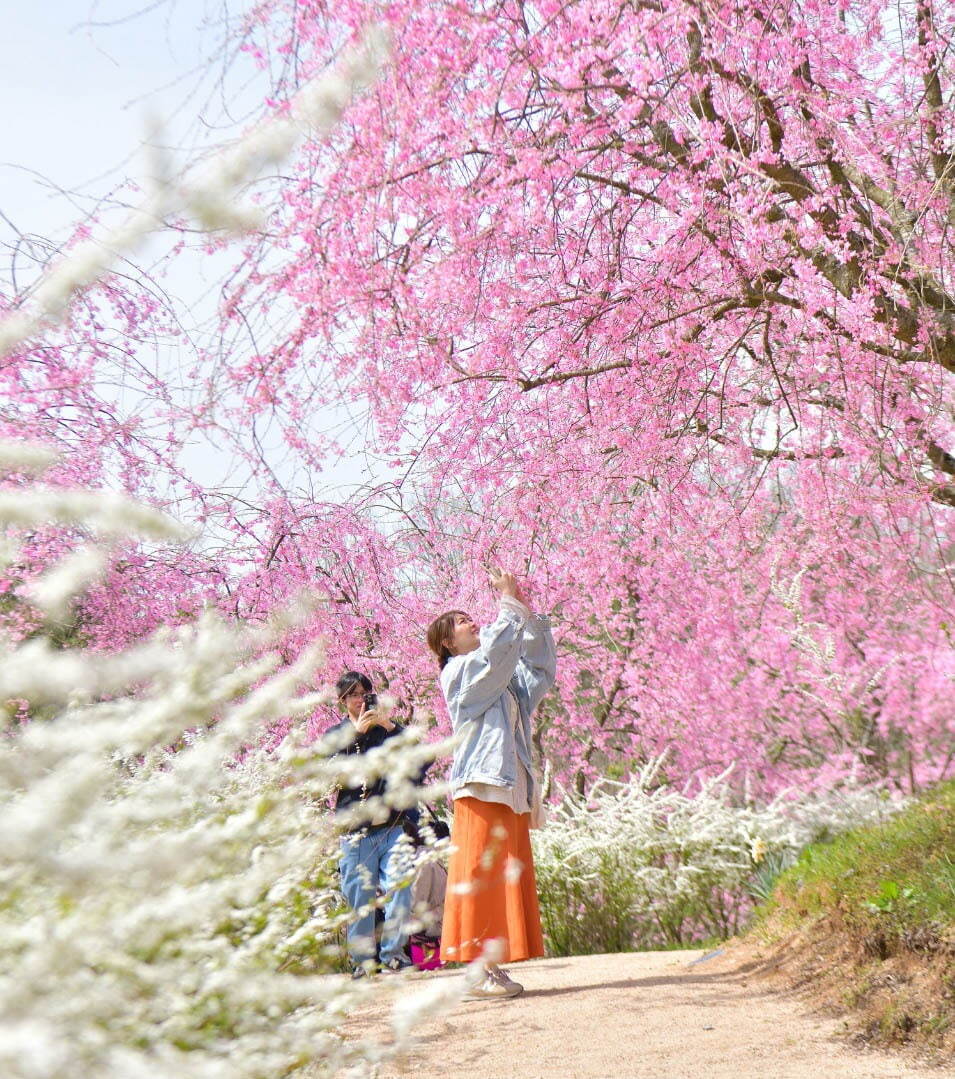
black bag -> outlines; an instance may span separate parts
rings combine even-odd
[[[412,840],[416,846],[424,845],[425,840],[420,831],[421,826],[425,824],[432,830],[436,841],[450,837],[450,827],[444,820],[440,818],[432,807],[426,805],[424,808],[428,819],[422,819],[420,815],[416,821],[407,815],[402,815],[401,824],[404,831]]]

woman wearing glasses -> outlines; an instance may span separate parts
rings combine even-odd
[[[335,812],[353,817],[350,829],[341,841],[340,877],[343,896],[358,916],[347,928],[348,951],[355,979],[378,968],[383,973],[398,972],[410,966],[406,951],[412,897],[410,888],[398,887],[405,870],[399,849],[406,823],[418,823],[418,809],[396,809],[387,804],[388,777],[380,776],[369,782],[339,788]],[[371,680],[363,673],[346,670],[336,683],[337,698],[345,716],[326,735],[326,743],[340,754],[364,754],[397,736],[405,729],[379,709]],[[385,919],[379,949],[376,957],[374,904],[379,887],[388,896],[384,910]]]

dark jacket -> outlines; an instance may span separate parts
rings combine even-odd
[[[327,736],[341,736],[340,732],[350,729],[353,733],[352,740],[336,752],[333,756],[365,753],[404,732],[405,728],[397,722],[389,732],[377,724],[363,734],[358,733],[349,717],[345,716],[339,723],[329,729]],[[381,776],[371,783],[357,787],[339,787],[335,804],[335,812],[344,810],[359,802],[384,796],[388,783],[387,777]],[[386,820],[375,824],[366,823],[354,826],[353,831],[370,831],[398,826],[415,827],[419,820],[419,810],[415,807],[404,809],[392,809]]]

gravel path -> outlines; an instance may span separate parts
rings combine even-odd
[[[536,960],[510,967],[512,976],[526,986],[524,995],[511,1001],[459,1003],[451,1012],[422,1024],[417,1048],[382,1072],[383,1079],[551,1079],[763,1079],[903,1079],[940,1076],[940,1072],[885,1054],[854,1049],[838,1039],[840,1022],[807,1014],[800,1002],[749,979],[740,961],[726,954],[704,958],[698,950]],[[423,979],[461,977],[459,972],[394,977],[396,992],[420,987]],[[355,1035],[372,1033],[375,1019],[354,1015],[349,1025]]]

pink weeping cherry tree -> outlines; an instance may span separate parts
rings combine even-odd
[[[266,0],[249,20],[246,49],[281,72],[278,88],[324,64],[340,42],[374,17],[390,24],[396,49],[389,75],[352,113],[334,150],[305,151],[286,183],[268,235],[254,242],[223,307],[224,320],[255,319],[277,294],[295,307],[287,329],[241,378],[255,407],[284,418],[305,463],[311,451],[302,417],[334,387],[370,408],[377,450],[395,470],[367,500],[389,511],[388,545],[426,586],[401,590],[401,619],[372,649],[410,691],[428,686],[427,658],[407,652],[408,630],[459,595],[482,607],[481,566],[497,560],[524,568],[561,623],[561,690],[539,714],[539,745],[565,778],[583,788],[600,771],[625,771],[665,748],[678,774],[737,763],[740,775],[768,788],[853,774],[885,775],[906,788],[952,772],[952,562],[955,516],[955,288],[950,230],[955,214],[952,9],[924,0],[913,2],[558,2],[290,4]],[[383,609],[396,610],[373,573],[362,578]]]
[[[672,778],[734,770],[741,790],[766,793],[858,776],[912,789],[955,771],[953,584],[955,541],[955,254],[949,233],[955,218],[954,10],[931,0],[518,2],[264,0],[248,13],[240,46],[274,79],[274,112],[372,22],[389,26],[393,56],[380,81],[350,108],[330,140],[310,142],[258,192],[267,217],[222,288],[216,346],[191,353],[192,399],[161,383],[148,391],[157,428],[111,423],[96,446],[130,453],[161,502],[170,491],[224,541],[171,568],[180,594],[256,618],[301,590],[320,598],[313,631],[328,635],[330,662],[362,666],[389,683],[406,708],[427,707],[445,724],[422,634],[428,619],[451,604],[490,613],[483,568],[500,562],[528,575],[538,604],[554,612],[562,658],[558,686],[537,715],[537,746],[563,784],[584,792],[598,775],[626,776],[665,751]],[[342,452],[319,419],[331,404],[357,416],[376,474],[351,494],[325,490],[315,479]],[[231,450],[249,478],[242,491],[204,488],[181,464],[182,440],[197,429]],[[150,573],[131,568],[104,591],[89,621],[134,635]],[[86,345],[99,331],[91,324],[63,347],[93,393],[104,368]],[[131,317],[162,319],[135,297]]]

